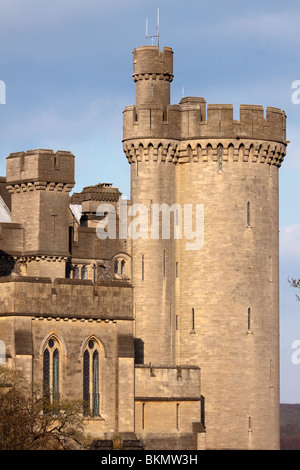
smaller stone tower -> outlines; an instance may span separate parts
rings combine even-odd
[[[23,228],[23,246],[19,248],[22,253],[22,263],[24,270],[24,274],[35,276],[45,276],[65,277],[65,263],[69,254],[68,218],[69,202],[69,192],[74,185],[74,157],[71,152],[59,151],[55,153],[51,150],[38,149],[29,151],[10,154],[7,158],[7,176],[6,181],[8,190],[11,194],[12,218],[13,223],[21,224]]]
[[[174,237],[164,238],[160,234],[154,235],[156,224],[155,220],[157,206],[171,207],[175,200],[175,166],[173,162],[174,150],[178,142],[174,138],[178,121],[178,107],[170,105],[170,84],[173,79],[173,50],[167,46],[161,51],[155,46],[142,46],[133,51],[133,79],[136,84],[136,105],[126,107],[124,111],[123,140],[125,153],[131,165],[131,201],[133,210],[140,208],[145,210],[143,228],[139,236],[132,240],[132,278],[134,286],[134,305],[136,316],[137,362],[164,364],[175,364],[175,345],[174,338],[175,322],[174,318],[175,300]],[[173,230],[173,214],[171,214],[171,233]]]
[[[133,79],[136,84],[136,108],[140,110],[143,109],[147,109],[148,111],[154,107],[165,108],[165,110],[170,103],[170,84],[173,79],[173,52],[171,48],[164,47],[163,52],[159,52],[158,48],[154,46],[152,47],[146,46],[135,49],[133,53]]]

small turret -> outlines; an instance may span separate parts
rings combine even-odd
[[[139,138],[161,138],[172,139],[177,138],[180,131],[180,113],[179,106],[170,104],[170,85],[173,79],[173,52],[171,48],[166,47],[161,51],[155,46],[143,46],[133,50],[133,79],[136,84],[136,105],[128,106],[124,109],[123,118],[123,141]]]
[[[162,52],[155,46],[143,46],[133,50],[133,79],[136,84],[136,106],[138,110],[144,106],[149,107],[157,106],[162,107],[166,107],[170,102],[170,84],[173,79],[173,52],[171,48],[165,47]]]

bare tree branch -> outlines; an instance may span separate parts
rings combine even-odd
[[[85,449],[89,445],[84,433],[82,412],[83,406],[82,402],[69,401],[62,397],[58,403],[51,404],[44,398],[41,386],[32,385],[27,383],[19,372],[11,371],[4,366],[0,366],[0,450],[25,450],[64,449]]]
[[[300,288],[300,279],[290,278],[292,279],[288,278],[288,281],[292,287],[296,288]],[[297,295],[296,293],[296,297],[299,302],[300,300],[300,295]]]

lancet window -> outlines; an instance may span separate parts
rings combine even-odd
[[[52,403],[56,403],[59,401],[60,387],[60,373],[61,351],[60,343],[58,341],[55,337],[51,337],[47,342],[44,348],[43,355],[43,393],[48,402]]]
[[[99,350],[97,342],[92,338],[88,342],[83,355],[83,390],[84,412],[84,416],[90,416],[95,417],[100,416],[100,371]]]

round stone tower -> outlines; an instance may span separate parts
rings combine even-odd
[[[201,393],[205,396],[206,408],[207,444],[208,448],[260,448],[275,449],[279,447],[279,350],[278,259],[279,255],[278,186],[278,171],[285,153],[285,113],[278,109],[268,108],[265,115],[261,106],[240,106],[240,121],[234,121],[232,105],[207,105],[207,116],[198,114],[199,103],[192,98],[187,98],[181,101],[182,117],[189,125],[182,125],[181,140],[177,168],[180,185],[178,191],[181,207],[191,202],[195,205],[203,205],[204,215],[204,241],[200,250],[186,250],[184,239],[180,241],[179,258],[179,294],[177,298],[176,312],[180,320],[179,358],[182,363],[198,364],[201,368]]]
[[[240,105],[240,120],[233,120],[233,105],[207,105],[203,98],[186,97],[177,106],[169,105],[169,85],[172,78],[171,50],[166,47],[162,53],[155,47],[142,47],[134,51],[134,79],[137,84],[137,106],[124,108],[124,150],[131,165],[132,205],[139,203],[149,208],[151,217],[151,201],[174,208],[175,224],[181,224],[181,237],[171,225],[169,238],[132,240],[134,298],[136,322],[136,337],[144,346],[144,361],[157,363],[169,361],[179,364],[198,365],[201,369],[201,392],[205,399],[206,444],[208,449],[279,449],[279,268],[278,170],[286,152],[286,116],[282,110],[268,107],[266,111],[260,106]],[[194,240],[190,240],[188,228],[195,234]]]

